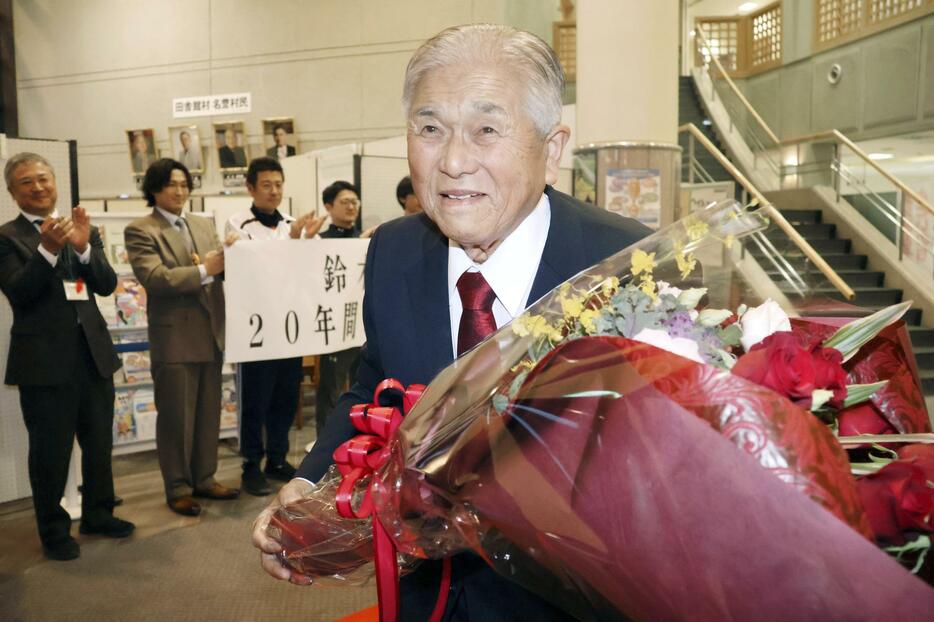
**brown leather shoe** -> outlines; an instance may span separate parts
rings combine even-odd
[[[229,500],[238,498],[240,493],[239,489],[226,487],[216,482],[206,489],[195,489],[193,493],[193,497],[198,497],[219,500]]]
[[[167,503],[171,510],[181,515],[190,516],[198,516],[201,512],[201,505],[190,496],[182,496],[177,498],[168,500]]]

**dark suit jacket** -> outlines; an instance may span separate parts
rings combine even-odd
[[[266,151],[268,157],[277,158],[277,151],[278,147],[274,145]],[[287,145],[287,157],[293,156],[296,154],[296,150],[294,146]]]
[[[312,481],[319,480],[332,462],[332,454],[336,447],[356,434],[348,415],[353,404],[370,402],[376,385],[386,377],[396,378],[406,386],[413,383],[428,384],[453,358],[447,281],[448,241],[424,213],[385,222],[376,231],[369,245],[365,270],[364,322],[367,340],[361,351],[360,365],[352,389],[341,397],[322,435],[301,465],[297,475]],[[527,304],[533,302],[565,280],[649,234],[650,230],[640,223],[582,203],[549,187],[545,189],[551,204],[551,222],[542,257]]]
[[[0,287],[9,300],[14,316],[5,380],[6,384],[26,386],[58,385],[68,380],[74,368],[78,345],[73,336],[79,325],[86,338],[98,372],[102,378],[110,377],[120,366],[107,326],[98,309],[94,294],[106,296],[112,293],[116,285],[116,275],[107,261],[98,230],[92,226],[90,240],[91,252],[89,264],[81,264],[76,256],[72,257],[76,275],[84,281],[91,295],[87,301],[67,301],[60,275],[39,252],[40,236],[34,225],[22,216],[0,226]],[[74,252],[68,247],[64,252]]]
[[[371,402],[376,384],[387,377],[396,378],[406,385],[414,383],[428,384],[453,358],[447,281],[448,241],[424,213],[383,223],[376,231],[369,246],[365,270],[364,320],[367,341],[362,350],[354,385],[340,399],[321,436],[298,470],[297,475],[316,482],[332,463],[333,449],[356,434],[348,415],[351,405]],[[544,250],[527,304],[536,300],[565,280],[649,234],[650,230],[640,223],[582,203],[549,187],[545,189],[551,205],[551,220]],[[453,558],[452,582],[445,619],[469,619],[490,622],[533,620],[544,622],[570,619],[567,615],[524,589],[495,574],[480,557],[462,553]],[[438,595],[440,562],[425,562],[401,581],[403,620],[427,619]]]
[[[215,360],[217,350],[223,352],[225,319],[223,285],[218,277],[211,283],[202,287],[200,272],[187,250],[182,234],[165,219],[156,209],[150,215],[132,222],[125,229],[125,244],[134,273],[147,292],[148,325],[151,357],[154,362],[177,363],[203,363]],[[203,259],[209,251],[221,249],[214,226],[209,220],[198,216],[186,214],[196,251]]]
[[[229,146],[225,145],[218,149],[220,164],[220,168],[245,168],[247,165],[245,150],[241,147],[236,147],[232,149]]]

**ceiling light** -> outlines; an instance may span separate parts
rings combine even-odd
[[[869,153],[868,156],[870,160],[886,160],[894,158],[894,154],[888,153]]]
[[[748,13],[757,8],[758,4],[754,2],[745,2],[738,7],[738,12],[742,14],[744,13]]]

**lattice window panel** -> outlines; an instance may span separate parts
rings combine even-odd
[[[781,4],[771,9],[757,15],[752,19],[752,44],[750,64],[754,67],[765,64],[781,61],[782,49],[782,23]]]
[[[925,4],[925,0],[868,0],[868,23],[873,24],[884,22],[921,7]]]
[[[567,23],[555,22],[553,34],[553,44],[555,51],[564,70],[567,82],[576,82],[576,22]]]
[[[731,20],[718,22],[708,21],[700,22],[699,25],[710,47],[710,51],[718,58],[726,71],[736,71],[738,66],[738,21]],[[701,50],[705,57],[705,61],[709,61],[706,50]]]
[[[863,4],[865,0],[817,0],[817,22],[816,26],[819,42],[824,43],[832,41],[859,29],[863,24],[864,8]]]

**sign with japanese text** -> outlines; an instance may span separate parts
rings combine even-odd
[[[234,93],[232,94],[208,95],[192,97],[176,98],[172,99],[172,108],[173,118],[180,118],[247,113],[251,112],[251,93]]]
[[[310,240],[240,240],[225,250],[226,340],[225,361],[240,362],[325,354],[361,346],[365,340],[362,316],[364,265],[369,240],[314,239]]]

